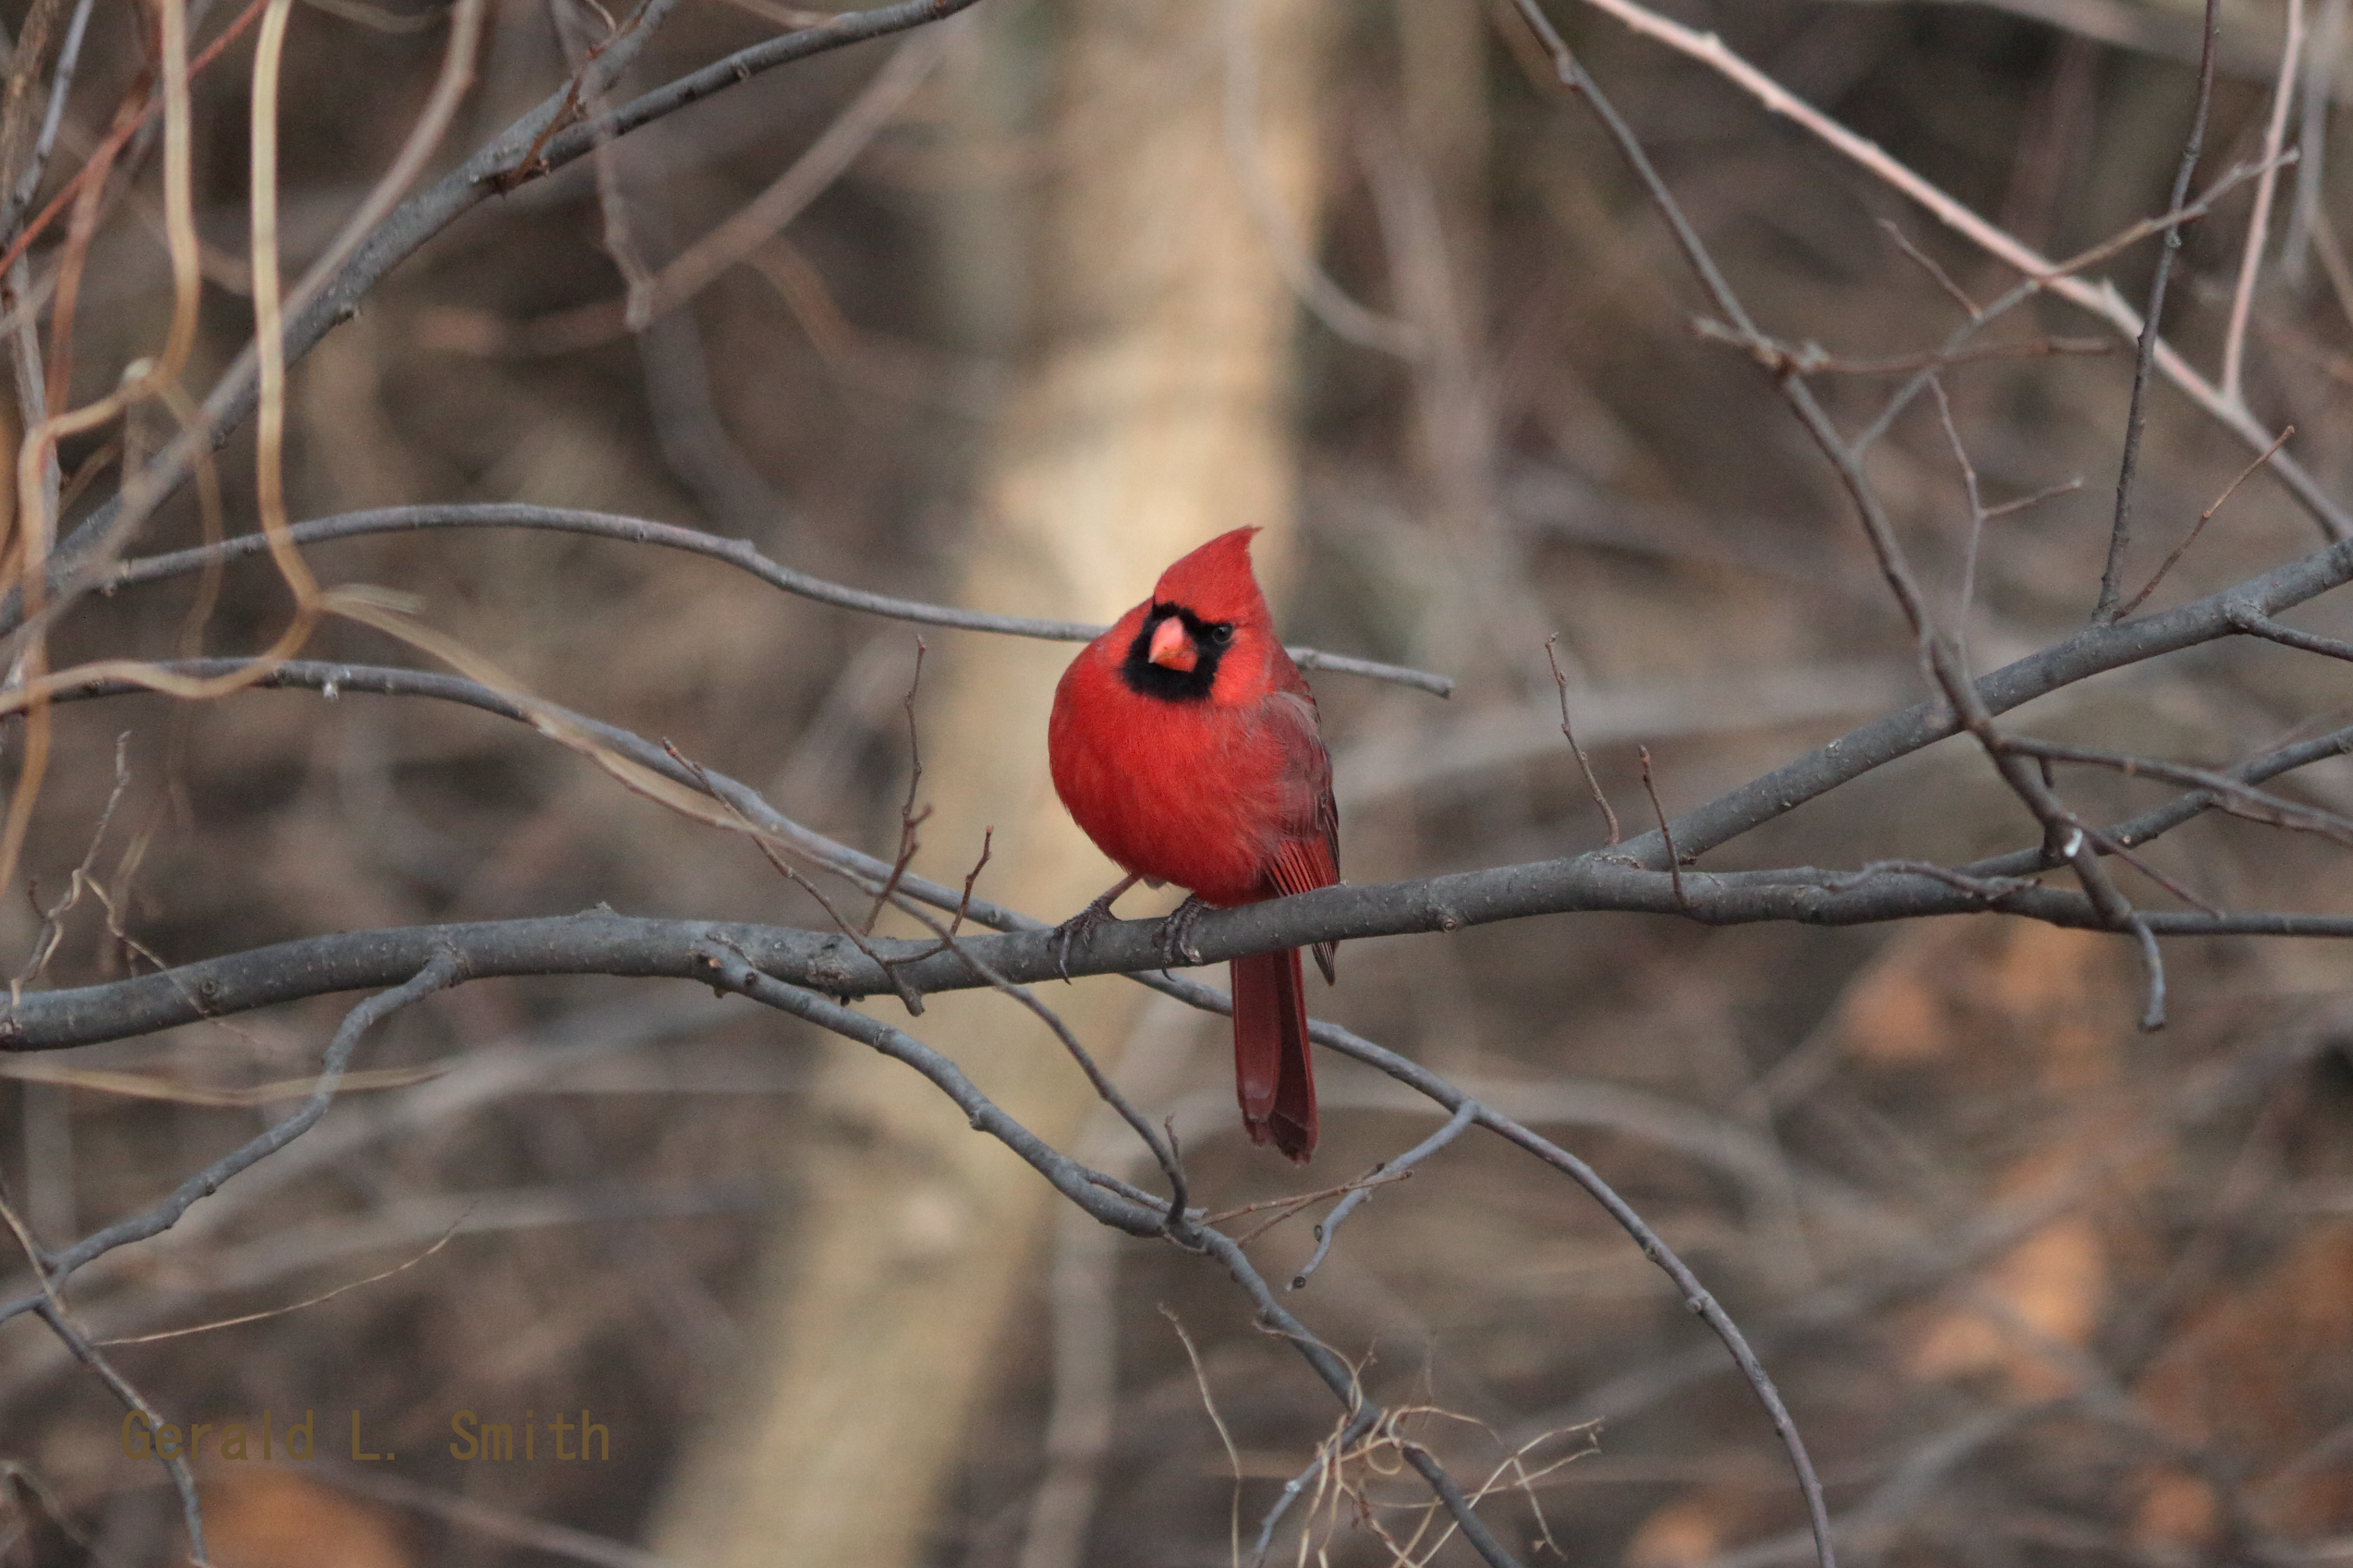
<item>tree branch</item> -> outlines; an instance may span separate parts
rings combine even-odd
[[[885,994],[902,980],[918,993],[993,984],[960,954],[927,942],[872,940],[879,963],[840,935],[768,926],[648,921],[598,914],[335,933],[225,956],[103,985],[26,994],[0,1017],[0,1050],[60,1049],[308,996],[390,983],[415,972],[439,942],[462,955],[470,977],[586,973],[696,979],[691,944],[713,933],[739,946],[765,971],[833,995]],[[1440,931],[1545,914],[1600,911],[1679,913],[1710,925],[1777,921],[1848,926],[1998,908],[2062,926],[2114,929],[2084,895],[2023,883],[1990,893],[1970,882],[2045,868],[2039,850],[1943,873],[1891,869],[1870,877],[1813,867],[1683,875],[1681,900],[1668,872],[1633,862],[1620,848],[1372,887],[1338,887],[1230,910],[1204,911],[1195,930],[1204,963],[1322,941]],[[892,868],[804,829],[723,775],[690,768],[630,732],[539,704],[618,753],[691,788],[712,788],[753,822],[836,869],[879,886]],[[257,685],[439,698],[530,723],[537,714],[517,700],[455,676],[300,660],[274,669]],[[1061,965],[1045,922],[978,899],[968,901],[968,918],[1008,933],[957,944],[1007,982],[1029,984],[1059,976]],[[2274,911],[2219,914],[2158,911],[2145,917],[2157,934],[2353,936],[2353,917]],[[1155,921],[1110,922],[1070,973],[1140,973],[1162,966]],[[1788,767],[1845,768],[1868,751],[1855,740],[1894,725],[1924,745],[1931,735],[1926,705],[1823,747]],[[2213,805],[2218,792],[2206,788],[2116,831],[2118,843],[2137,844]],[[2347,749],[2350,731],[2291,747],[2265,762],[2263,778]],[[900,889],[939,910],[966,903],[961,889],[905,875]],[[2129,641],[2179,613],[2080,634],[2072,643]],[[1757,790],[1753,784],[1681,819],[1677,836],[1724,814],[1724,803]],[[241,667],[241,661],[205,659],[164,668],[207,676]],[[61,693],[60,700],[139,690],[114,680]],[[2353,555],[2353,546],[2337,546],[2319,556]],[[2218,614],[2212,635],[2232,629]],[[2006,706],[2041,692],[2011,693]]]
[[[150,1237],[170,1228],[197,1202],[216,1191],[227,1181],[292,1142],[316,1123],[330,1107],[351,1058],[366,1031],[386,1016],[467,977],[461,957],[449,946],[430,948],[420,965],[412,966],[406,981],[358,1005],[347,1016],[326,1050],[317,1085],[295,1112],[182,1183],[161,1203],[96,1232],[46,1259],[46,1289],[0,1304],[0,1322],[43,1305],[49,1298],[47,1292],[91,1260],[120,1247]]]
[[[899,4],[838,15],[825,23],[750,47],[628,103],[609,115],[549,136],[549,129],[578,101],[575,86],[551,95],[456,168],[387,215],[330,277],[306,280],[283,324],[286,363],[300,359],[336,325],[356,314],[361,301],[389,272],[466,212],[511,186],[514,175],[545,174],[592,151],[598,139],[624,133],[774,68],[941,19],[969,7],[977,0],[900,0]],[[92,565],[100,565],[194,471],[200,456],[220,446],[256,406],[259,384],[259,355],[250,342],[215,385],[195,420],[60,542],[55,559],[70,571],[58,602],[89,590]],[[600,83],[612,81],[634,59],[673,0],[649,0],[647,7],[594,63]],[[0,606],[0,632],[14,631],[22,621],[22,600],[13,594]]]
[[[1002,616],[902,599],[834,584],[778,564],[749,542],[653,521],[606,513],[513,503],[447,503],[385,508],[311,520],[289,526],[283,537],[297,546],[370,535],[444,528],[496,528],[561,532],[624,541],[698,554],[731,565],[784,592],[826,605],[907,622],[1055,641],[1089,642],[1106,628],[1096,624]],[[228,563],[263,554],[270,548],[266,534],[251,533],[186,550],[121,563],[98,574],[93,584],[106,594],[197,572],[211,563]],[[1455,683],[1443,676],[1302,647],[1287,650],[1303,668],[1351,674],[1449,696]]]
[[[1254,1300],[1266,1325],[1289,1342],[1351,1414],[1359,1414],[1366,1402],[1352,1369],[1283,1308],[1235,1240],[1207,1226],[1173,1227],[1172,1217],[1120,1181],[1090,1168],[1054,1149],[988,1099],[955,1064],[907,1034],[808,991],[777,982],[723,942],[700,945],[695,956],[706,978],[891,1057],[920,1073],[963,1110],[975,1130],[995,1138],[1025,1161],[1069,1200],[1099,1222],[1140,1237],[1166,1233],[1176,1244],[1214,1256]],[[1409,1456],[1490,1568],[1520,1568],[1515,1560],[1492,1537],[1451,1478],[1428,1455]]]

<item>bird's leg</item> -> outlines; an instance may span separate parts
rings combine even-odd
[[[1188,963],[1198,964],[1203,961],[1190,943],[1190,931],[1200,913],[1211,907],[1197,895],[1189,895],[1181,904],[1163,920],[1157,942],[1165,964],[1174,966],[1180,958]]]
[[[1103,924],[1113,919],[1112,906],[1118,898],[1142,879],[1136,874],[1130,874],[1096,899],[1079,913],[1060,924],[1054,931],[1058,972],[1066,983],[1070,981],[1069,958],[1073,941],[1082,941],[1091,945],[1093,933]]]

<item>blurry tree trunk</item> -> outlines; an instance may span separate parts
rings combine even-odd
[[[1428,5],[1425,0],[1396,0],[1405,147],[1430,192],[1430,208],[1436,226],[1429,255],[1399,258],[1404,307],[1424,315],[1442,312],[1435,354],[1465,386],[1449,390],[1470,397],[1469,417],[1476,420],[1477,386],[1471,382],[1485,352],[1489,109],[1486,75],[1487,18],[1476,5]],[[1450,465],[1483,465],[1486,440],[1477,433],[1450,436],[1424,411],[1425,460],[1440,472]],[[1440,484],[1484,488],[1476,479],[1449,478]],[[1429,268],[1431,276],[1414,275],[1415,268]]]
[[[1044,177],[1030,253],[1032,339],[975,507],[963,602],[995,610],[1109,619],[1146,595],[1163,564],[1212,533],[1246,522],[1271,528],[1261,554],[1279,567],[1292,511],[1293,460],[1286,406],[1292,301],[1232,168],[1223,128],[1224,37],[1219,8],[1132,0],[1066,0],[1051,8],[1058,48],[1038,148]],[[839,1134],[803,1154],[803,1203],[773,1246],[736,1409],[692,1444],[659,1510],[652,1543],[663,1556],[700,1568],[776,1563],[891,1568],[916,1560],[1011,1309],[1032,1294],[1049,1188],[903,1068],[833,1040],[817,1093]],[[924,795],[933,805],[920,868],[942,881],[964,876],[995,828],[984,893],[1054,919],[1074,912],[1117,875],[1064,817],[1047,778],[1044,728],[1068,646],[934,635],[921,712]],[[1067,1146],[1093,1107],[1092,1090],[1052,1037],[1007,999],[985,993],[937,997],[912,1026],[1037,1132]],[[1256,34],[1266,171],[1302,233],[1312,234],[1316,84],[1331,0],[1261,0]],[[1136,993],[1101,979],[1046,994],[1095,1052],[1115,1056]],[[1035,43],[999,26],[987,47],[1010,51]]]
[[[1485,668],[1518,668],[1548,630],[1525,603],[1524,563],[1495,532],[1499,512],[1492,399],[1496,377],[1489,349],[1484,286],[1490,123],[1486,74],[1487,20],[1478,6],[1395,0],[1402,125],[1379,124],[1363,139],[1388,257],[1395,308],[1412,329],[1423,350],[1414,363],[1414,454],[1424,515],[1445,568],[1426,597],[1415,658],[1473,679]]]

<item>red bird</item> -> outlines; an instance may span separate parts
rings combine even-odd
[[[1320,737],[1313,694],[1277,637],[1248,554],[1253,528],[1240,528],[1211,540],[1165,570],[1152,595],[1079,654],[1060,681],[1049,729],[1050,767],[1058,794],[1075,822],[1128,875],[1063,929],[1067,936],[1088,931],[1136,880],[1185,887],[1200,905],[1225,908],[1337,883],[1337,821],[1329,757]],[[1300,956],[1296,949],[1236,958],[1231,964],[1237,1092],[1251,1140],[1304,1163],[1317,1141],[1317,1120]],[[1327,984],[1333,979],[1333,942],[1314,949]],[[1182,909],[1171,927],[1181,952]]]

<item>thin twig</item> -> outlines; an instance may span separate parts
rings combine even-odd
[[[1204,1215],[1204,1223],[1224,1226],[1235,1219],[1272,1210],[1274,1217],[1236,1236],[1237,1244],[1245,1247],[1274,1226],[1289,1220],[1319,1202],[1341,1199],[1363,1187],[1382,1185],[1393,1178],[1377,1169],[1367,1174],[1310,1192],[1287,1194],[1279,1198],[1257,1200]]]
[[[458,1215],[427,1247],[390,1268],[345,1283],[320,1294],[282,1306],[181,1328],[92,1342],[100,1346],[141,1344],[191,1336],[283,1316],[331,1300],[346,1293],[394,1277],[425,1261],[443,1249],[475,1210],[471,1205]]]
[[[1567,679],[1556,658],[1556,649],[1559,633],[1546,638],[1546,648],[1548,662],[1558,689],[1562,734],[1570,746],[1592,796],[1605,816],[1609,826],[1608,846],[1615,847],[1620,842],[1620,827],[1614,812],[1599,783],[1587,754],[1573,734],[1568,710]]]
[[[2225,333],[2218,388],[2223,397],[2243,406],[2242,379],[2247,329],[2263,255],[2267,244],[2270,217],[2277,180],[2276,166],[2268,167],[2257,185]],[[2284,142],[2288,114],[2297,89],[2297,67],[2304,42],[2304,0],[2288,0],[2283,52],[2263,143],[2263,157],[2267,165],[2275,165]]]
[[[1688,907],[1681,873],[1681,859],[1676,851],[1670,827],[1652,779],[1651,758],[1646,747],[1638,747],[1641,779],[1653,808],[1655,817],[1664,847],[1667,868],[1671,876],[1674,900],[1679,909]]]
[[[2002,739],[2005,747],[2021,753],[2048,760],[2108,768],[2126,776],[2145,776],[2214,793],[2225,809],[2237,801],[2249,819],[2321,835],[2353,848],[2353,818],[2264,792],[2224,772],[2009,734]]]
[[[122,1246],[145,1239],[170,1228],[196,1203],[216,1191],[227,1181],[300,1137],[325,1115],[362,1037],[382,1018],[460,980],[463,969],[453,949],[442,944],[407,982],[370,997],[348,1012],[324,1055],[317,1086],[295,1112],[187,1179],[158,1204],[93,1233],[53,1256],[47,1279],[60,1284],[87,1263]],[[0,1322],[34,1308],[45,1298],[39,1295],[0,1304]]]
[[[869,936],[920,847],[916,830],[930,815],[928,808],[918,814],[916,804],[923,772],[914,703],[919,689],[926,647],[920,636],[915,638],[915,658],[910,683],[902,701],[910,748],[910,769],[906,792],[901,809],[901,835],[891,874],[874,898],[863,929]]]
[[[14,239],[21,215],[38,188],[62,124],[64,108],[71,93],[88,24],[94,6],[93,0],[78,0],[51,73],[50,93],[34,146],[15,190],[9,193],[5,209],[0,209],[0,236]]]
[[[100,813],[82,861],[70,872],[68,889],[56,904],[44,909],[35,904],[42,923],[26,963],[9,982],[9,994],[12,1003],[21,998],[24,985],[44,974],[64,936],[64,919],[79,903],[85,891],[92,892],[103,902],[108,902],[92,875],[98,855],[130,783],[127,752],[130,731],[119,734],[115,748],[113,785]],[[110,927],[117,923],[110,917]]]
[[[2272,458],[2296,431],[2293,424],[2284,426],[2270,447],[2248,463],[2201,514],[2185,538],[2168,557],[2142,588],[2116,610],[2115,619],[2126,618],[2146,601],[2190,547],[2206,526],[2245,479]]]
[[[2166,979],[2161,952],[2156,937],[2146,920],[2137,918],[2132,925],[2137,938],[2147,977],[2147,1002],[2139,1026],[2143,1032],[2157,1032],[2166,1026]]]
[[[1968,627],[1984,526],[1989,515],[1982,502],[1978,474],[1955,422],[1949,400],[1940,378],[1932,376],[1928,384],[1944,433],[1959,467],[1969,511],[1961,576],[1954,623],[1954,637],[1965,669],[1968,666]]]
[[[1793,344],[1767,337],[1753,337],[1714,319],[1700,316],[1690,322],[1694,335],[1702,340],[1730,344],[1757,359],[1767,371],[1867,377],[1937,372],[1949,367],[2020,359],[2063,357],[2105,357],[2116,353],[2116,345],[2108,339],[2038,338],[2009,342],[1968,345],[1911,354],[1869,359],[1836,355],[1813,342]],[[1982,311],[1971,318],[1974,325],[1987,319]]]
[[[1979,331],[2044,292],[2059,293],[2072,303],[2088,308],[2085,299],[2069,290],[2085,289],[2078,275],[2138,244],[2208,215],[2223,196],[2259,175],[2266,165],[2246,162],[2225,170],[2194,201],[2133,222],[2072,256],[2057,262],[2043,262],[1971,318],[1957,326],[1938,353],[1957,354]],[[1850,443],[1858,453],[1868,451],[1923,391],[1934,364],[1915,374]],[[2169,347],[2159,342],[2158,364],[2165,369],[2179,363]],[[2137,334],[2140,320],[2126,310],[2131,332]],[[2353,531],[2353,519],[2348,519],[2344,531],[2329,531],[2331,539]],[[2110,289],[2095,298],[2121,305]],[[2314,503],[2298,492],[2308,507]]]
[[[2107,837],[2102,829],[2084,824],[2083,831],[2097,852],[2116,857],[2161,888],[2203,913],[2218,917],[2221,912],[2213,903],[2201,898],[2174,879],[2168,876],[2137,851]]]
[[[2049,261],[1926,180],[1869,140],[1831,119],[1727,47],[1719,37],[1663,17],[1637,0],[1585,0],[1643,36],[1652,37],[1722,75],[1774,113],[1784,116],[1913,201],[2001,263],[2027,276],[2030,281],[2115,326],[2121,334],[2137,339],[2145,323],[2110,285],[2090,283],[2053,268]],[[2262,447],[2271,435],[2242,405],[2225,398],[2169,345],[2158,340],[2155,349],[2155,367],[2211,417],[2233,432],[2251,450]],[[2330,542],[2353,537],[2353,515],[2300,466],[2284,458],[2275,471]],[[1534,7],[1535,0],[1515,0],[1524,16]]]
[[[995,615],[906,600],[840,585],[779,565],[748,542],[633,517],[520,504],[492,503],[409,506],[349,513],[290,524],[283,536],[297,548],[333,540],[443,527],[536,530],[611,539],[696,553],[733,566],[782,591],[827,605],[902,621],[1054,641],[1090,642],[1105,629],[1100,625]],[[108,592],[191,574],[211,562],[230,563],[261,553],[269,547],[262,535],[246,533],[219,543],[118,563],[96,580]],[[1449,678],[1305,647],[1289,649],[1300,668],[1362,676],[1447,696],[1454,684]]]
[[[820,888],[785,858],[783,847],[757,831],[730,794],[721,791],[705,766],[686,757],[673,743],[664,742],[663,752],[686,770],[707,795],[725,806],[776,871],[815,900],[841,936],[882,971],[911,1016],[922,1016],[926,1009],[922,993],[900,974],[900,962],[885,956],[872,944],[872,917],[861,926],[845,916]],[[877,912],[885,901],[888,888],[875,889]],[[904,870],[903,862],[892,868],[892,886]]]
[[[976,1130],[1003,1143],[1055,1187],[1064,1197],[1104,1224],[1140,1237],[1164,1233],[1167,1216],[1157,1202],[1103,1173],[1092,1170],[1052,1147],[988,1099],[952,1061],[903,1032],[801,987],[776,980],[723,944],[707,943],[695,954],[703,978],[867,1046],[914,1069],[959,1107]],[[1266,1327],[1293,1345],[1337,1399],[1352,1413],[1368,1405],[1351,1368],[1283,1308],[1267,1283],[1231,1238],[1206,1226],[1182,1239],[1213,1255],[1254,1302]],[[1470,1502],[1436,1461],[1425,1456],[1410,1460],[1491,1568],[1521,1568],[1475,1515]]]
[[[2179,223],[2166,227],[2142,319],[2117,484],[2109,545],[2092,619],[2094,625],[2116,620],[2124,560],[2130,540],[2132,494],[2145,421],[2145,397],[2158,344],[2164,304],[2172,265],[2182,243]],[[2220,0],[2205,0],[2204,19],[2195,108],[2168,205],[2180,207],[2201,153],[2211,105],[2218,34]],[[2235,392],[2217,393],[2235,405]]]
[[[1881,227],[1903,254],[1923,271],[1974,321],[1982,319],[1984,311],[1942,267],[1917,247],[1896,223],[1884,217],[1878,220]]]
[[[33,1310],[75,1358],[97,1375],[126,1410],[138,1414],[152,1433],[164,1424],[151,1405],[69,1320],[53,1298],[40,1302]],[[167,1470],[181,1504],[183,1524],[189,1536],[189,1557],[194,1568],[210,1568],[199,1494],[187,1459],[179,1454],[164,1455],[159,1447],[153,1447],[154,1455]]]
[[[1376,1166],[1372,1174],[1392,1179],[1405,1176],[1423,1159],[1451,1142],[1475,1121],[1481,1107],[1473,1100],[1466,1099],[1446,1123],[1421,1142],[1396,1159]],[[1317,1244],[1311,1257],[1289,1284],[1292,1290],[1303,1289],[1330,1249],[1341,1224],[1370,1197],[1374,1185],[1368,1182],[1357,1184],[1314,1229]]]
[[[2353,661],[2353,642],[2306,632],[2253,611],[2243,611],[2232,616],[2233,623],[2240,631],[2289,647],[2338,659]]]
[[[1175,1311],[1164,1302],[1158,1308],[1179,1339],[1193,1372],[1195,1383],[1206,1411],[1227,1455],[1232,1479],[1229,1505],[1229,1560],[1239,1562],[1240,1500],[1242,1478],[1240,1455],[1231,1435],[1216,1405],[1198,1348]]]
[[[1088,1079],[1100,1100],[1122,1118],[1142,1141],[1170,1185],[1163,1232],[1181,1245],[1191,1245],[1192,1226],[1187,1214],[1188,1179],[1179,1158],[1174,1137],[1153,1127],[1103,1070],[1057,1011],[1044,1004],[1029,988],[1013,983],[955,941],[954,936],[911,904],[904,907],[940,938],[943,944],[994,987],[1029,1010],[1049,1027]]]
[[[2043,502],[2082,489],[2084,480],[2078,476],[2052,484],[2028,494],[1985,509],[1984,518],[1989,521],[2029,510]]]
[[[984,827],[984,842],[979,857],[964,879],[962,895],[945,935],[951,940],[957,932],[969,913],[975,884],[991,858],[993,843],[993,826]]]

